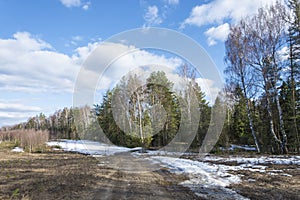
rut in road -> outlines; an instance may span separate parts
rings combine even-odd
[[[180,182],[185,180],[185,177],[174,175],[163,169],[159,166],[144,159],[134,157],[129,153],[121,153],[113,156],[103,157],[99,158],[102,175],[101,185],[95,192],[94,199],[103,199],[107,200],[116,199],[156,199],[154,200],[163,199],[167,200],[182,199],[201,199],[188,189],[178,184]],[[104,174],[105,179],[102,178]]]

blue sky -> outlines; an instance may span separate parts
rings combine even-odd
[[[92,0],[28,0],[24,1],[16,0],[0,0],[0,126],[14,124],[25,120],[29,117],[41,113],[49,114],[60,108],[72,106],[72,101],[74,84],[81,65],[90,53],[103,41],[118,33],[137,28],[158,27],[171,29],[185,34],[203,46],[216,64],[221,74],[224,69],[224,42],[229,31],[230,24],[234,24],[242,17],[255,13],[259,7],[276,2],[273,0],[206,0],[200,1],[184,0],[117,0],[104,1]],[[140,51],[134,58],[139,57],[138,60],[151,60],[155,59],[159,62],[176,65],[180,64],[179,60],[150,52]],[[124,59],[123,61],[132,62],[132,59]],[[209,86],[214,80],[207,80]],[[108,73],[106,79],[111,78]],[[212,88],[213,93],[218,91]]]

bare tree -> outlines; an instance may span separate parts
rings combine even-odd
[[[282,154],[283,153],[287,153],[287,136],[285,132],[282,109],[279,100],[279,92],[278,85],[280,78],[282,68],[279,56],[279,52],[283,47],[285,40],[286,22],[284,19],[286,15],[286,11],[285,6],[278,2],[268,8],[263,8],[259,9],[258,14],[253,17],[246,20],[245,25],[249,40],[243,47],[248,50],[245,56],[246,60],[246,64],[250,66],[260,75],[262,88],[267,100],[267,109],[269,117],[270,129],[271,134],[276,142],[280,144]],[[274,130],[273,113],[271,106],[272,98],[276,103],[278,113],[280,132],[281,139],[277,136]]]
[[[253,120],[249,104],[249,97],[253,97],[253,92],[255,88],[254,82],[256,75],[254,71],[246,64],[246,57],[248,49],[243,46],[250,41],[249,40],[247,33],[243,19],[238,25],[231,27],[230,33],[227,40],[225,44],[226,50],[226,55],[225,60],[228,66],[224,72],[229,75],[230,79],[229,80],[229,84],[233,84],[239,86],[242,90],[246,101],[247,117],[248,115],[249,124],[252,136],[256,146],[257,151],[260,152],[260,148],[259,145],[254,128]]]

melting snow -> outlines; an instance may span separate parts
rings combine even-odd
[[[119,146],[109,145],[93,141],[83,140],[59,140],[61,141],[56,141],[48,142],[47,145],[50,146],[60,146],[64,151],[77,152],[84,154],[95,155],[97,156],[102,155],[112,155],[116,153],[127,152],[133,151],[142,149],[139,147],[135,148],[117,147]]]
[[[206,198],[213,199],[247,199],[234,191],[226,187],[232,184],[238,183],[241,181],[239,177],[235,175],[230,174],[226,171],[234,169],[234,166],[230,166],[213,164],[196,161],[186,159],[166,157],[160,156],[153,156],[149,159],[157,163],[159,163],[163,166],[169,168],[170,171],[177,174],[185,174],[190,178],[180,184],[190,188],[193,191],[199,196]]]
[[[195,161],[187,159],[174,158],[170,157],[154,156],[150,158],[152,159],[159,162],[160,162],[162,166],[169,168],[171,172],[177,173],[180,174],[189,174],[193,176],[191,178],[195,179],[201,178],[196,182],[202,182],[206,184],[208,184],[225,187],[228,186],[233,183],[237,183],[240,182],[240,178],[237,176],[227,173],[227,168],[231,166],[219,165],[213,164]]]

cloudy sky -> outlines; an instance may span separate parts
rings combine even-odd
[[[112,0],[108,1],[88,0],[28,0],[24,1],[16,0],[0,0],[0,126],[13,124],[25,120],[29,117],[41,113],[49,114],[60,108],[72,106],[74,85],[82,64],[94,49],[102,42],[114,35],[127,30],[138,28],[158,27],[171,29],[186,34],[202,46],[212,58],[221,74],[224,69],[224,42],[228,34],[230,25],[238,21],[241,17],[255,13],[262,5],[274,3],[275,0],[211,0],[195,1],[189,0],[185,1],[181,0]],[[110,69],[100,82],[98,87],[107,88],[114,78],[126,73],[128,66],[144,65],[154,61],[159,64],[174,67],[180,66],[183,62],[177,58],[141,49],[120,59],[118,65]],[[108,49],[124,48],[130,49],[130,45],[121,44],[111,44]],[[208,87],[213,84],[213,80],[206,80]],[[210,92],[214,92],[216,88],[212,88]],[[202,83],[205,77],[198,81]]]

